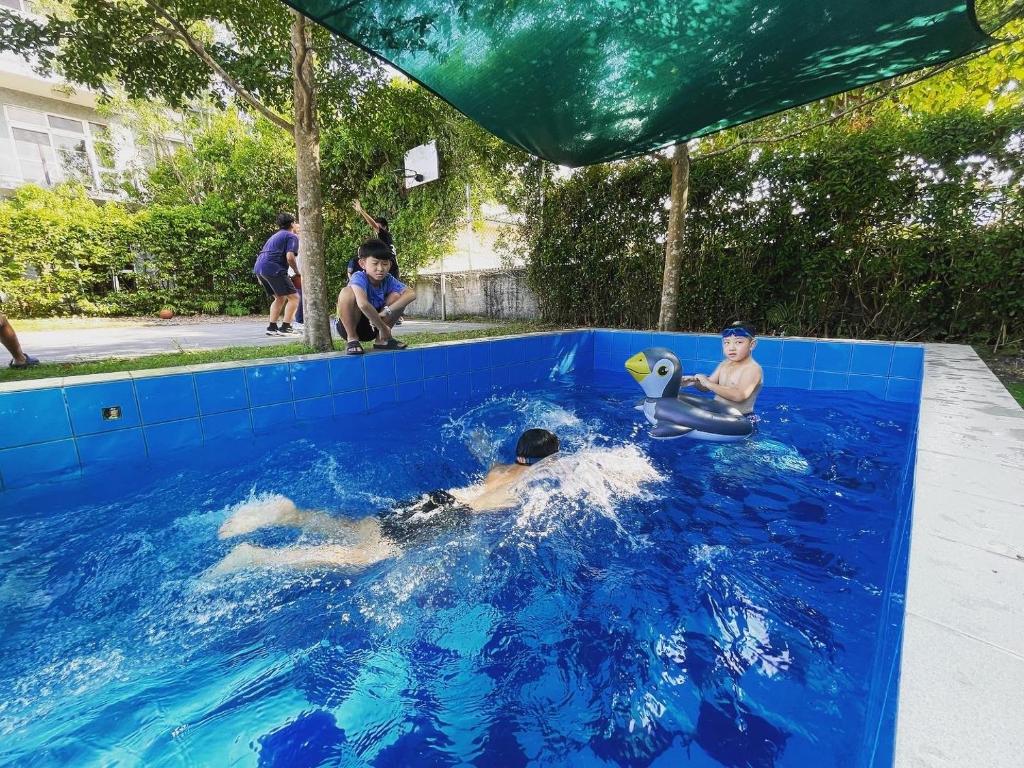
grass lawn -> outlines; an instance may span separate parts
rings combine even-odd
[[[211,350],[190,351],[186,350],[131,358],[116,358],[78,362],[43,363],[28,369],[15,370],[7,368],[0,368],[0,382],[141,370],[208,363],[274,358],[314,353],[311,348],[300,342],[258,347],[233,347]],[[403,334],[401,339],[412,347],[436,342],[500,336],[548,330],[553,328],[536,323],[510,323],[484,329],[438,333],[415,333]],[[335,350],[344,350],[344,343],[335,340]],[[371,345],[367,342],[363,347],[369,351]]]
[[[1024,408],[1024,351],[1019,347],[1005,348],[997,353],[992,353],[987,347],[975,346],[974,349],[996,375],[1019,404]]]
[[[1024,407],[1024,382],[1018,382],[1014,383],[1010,383],[1006,384],[1007,388],[1017,401],[1019,403]]]

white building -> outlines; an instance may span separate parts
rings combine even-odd
[[[121,122],[97,111],[97,96],[94,92],[69,83],[58,77],[41,75],[34,70],[31,62],[14,54],[0,52],[0,195],[7,195],[23,184],[34,183],[46,188],[70,179],[80,181],[97,200],[118,198],[118,185],[124,173],[144,161],[149,153],[138,146],[131,131]],[[30,0],[0,0],[0,6],[30,14]],[[183,137],[174,136],[167,139],[170,144],[184,143]]]

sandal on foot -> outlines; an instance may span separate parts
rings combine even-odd
[[[41,364],[40,363],[39,359],[26,355],[26,359],[24,363],[17,363],[12,359],[9,365],[10,368],[15,369],[23,369]]]
[[[357,340],[347,341],[346,348],[346,355],[361,355],[365,353],[361,344],[362,343]]]
[[[374,343],[372,347],[376,350],[403,350],[407,348],[407,344],[394,338],[390,338],[385,344]]]

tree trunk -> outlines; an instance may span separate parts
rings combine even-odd
[[[311,348],[321,352],[334,350],[329,323],[330,311],[324,251],[324,228],[320,165],[320,151],[313,69],[313,51],[311,29],[306,17],[292,10],[293,18],[291,44],[295,117],[294,124],[294,139],[296,150],[298,213],[300,228],[299,262],[302,274],[304,310],[304,340]]]
[[[685,224],[688,201],[688,183],[690,160],[687,142],[683,141],[676,145],[672,161],[671,197],[664,272],[658,326],[658,331],[679,331],[679,286],[684,246]]]

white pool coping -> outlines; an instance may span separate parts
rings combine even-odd
[[[928,344],[925,349],[925,370],[920,415],[895,754],[896,768],[1020,768],[1024,763],[1024,411],[968,345]]]

